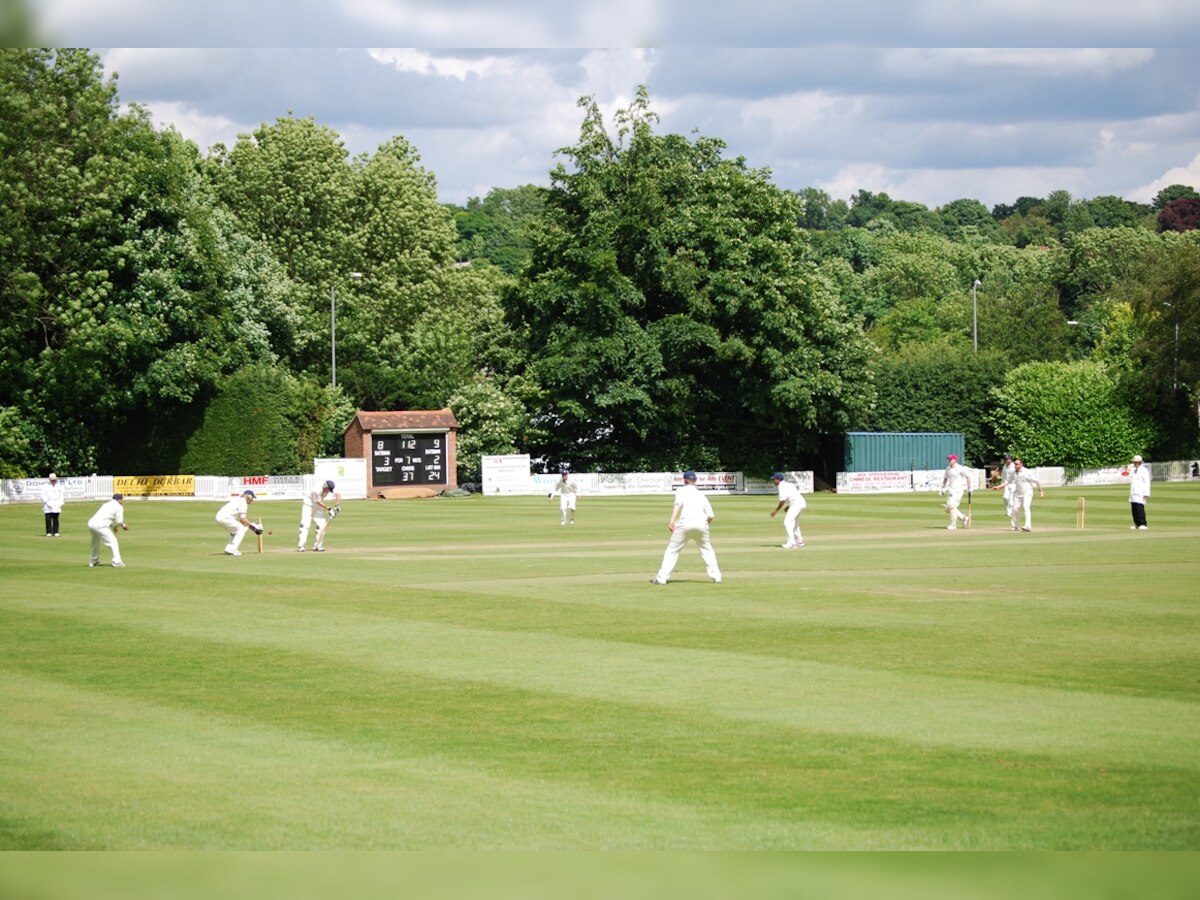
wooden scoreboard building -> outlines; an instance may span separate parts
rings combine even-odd
[[[429,496],[456,487],[456,435],[458,424],[451,409],[427,411],[358,412],[344,433],[345,457],[366,459],[367,496],[388,498]]]

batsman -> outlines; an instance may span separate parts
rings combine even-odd
[[[968,494],[968,509],[970,504],[971,481],[973,475],[972,471],[960,465],[956,454],[952,454],[947,457],[948,463],[939,494],[946,494],[947,498],[944,507],[949,515],[948,530],[956,530],[960,520],[964,526],[970,526],[970,513],[961,513],[960,506],[964,493]]]
[[[316,552],[324,552],[324,536],[330,520],[340,513],[340,495],[336,490],[335,483],[331,480],[326,480],[317,488],[305,491],[299,528],[298,552],[305,552],[310,527],[315,520],[316,526],[312,550]]]

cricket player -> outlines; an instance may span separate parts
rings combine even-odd
[[[963,494],[970,490],[972,471],[960,465],[956,454],[951,454],[947,457],[948,463],[939,495],[946,494],[947,498],[945,508],[949,515],[948,530],[956,530],[960,519],[966,527],[970,522],[969,515],[962,513],[959,508]]]
[[[299,529],[298,552],[305,552],[310,525],[315,521],[316,527],[312,549],[316,552],[324,552],[323,540],[326,529],[330,520],[340,512],[340,494],[336,492],[335,482],[327,479],[317,488],[305,492]]]
[[[676,491],[672,512],[668,525],[671,535],[659,570],[652,583],[658,585],[666,585],[678,560],[681,550],[688,539],[695,540],[708,575],[716,583],[721,583],[722,579],[715,552],[710,541],[709,527],[715,516],[709,501],[695,485],[697,476],[694,471],[688,470],[683,473],[684,486]]]
[[[775,472],[771,478],[778,490],[778,504],[770,514],[773,519],[779,511],[786,508],[784,523],[786,539],[782,545],[782,549],[795,549],[805,546],[798,522],[800,513],[807,505],[798,485],[787,481],[783,472]]]
[[[560,494],[561,526],[574,525],[578,488],[577,483],[569,480],[569,472],[563,471],[560,479],[548,495],[548,499],[552,498],[555,492]]]
[[[248,508],[256,499],[254,491],[247,489],[223,505],[216,515],[215,520],[228,530],[230,539],[224,549],[225,555],[238,556],[242,555],[239,548],[246,532],[251,529],[257,534],[262,534],[262,528],[248,520]]]
[[[1012,517],[1015,488],[1014,480],[1015,474],[1015,465],[1012,455],[1005,453],[1003,460],[1003,464],[1000,475],[1000,483],[1006,516]]]
[[[1031,471],[1025,468],[1022,460],[1018,459],[1013,461],[1014,470],[1013,485],[1013,497],[1010,507],[1010,522],[1013,531],[1019,530],[1027,532],[1031,531],[1031,507],[1035,485],[1040,497],[1044,498],[1044,491],[1040,483]],[[1021,517],[1023,511],[1023,525],[1019,526],[1018,521]]]
[[[119,526],[122,530],[129,530],[123,519],[123,495],[115,492],[110,500],[106,501],[87,522],[91,537],[90,558],[89,567],[99,566],[99,549],[102,542],[112,553],[112,567],[124,567],[118,542],[115,533],[115,526]]]

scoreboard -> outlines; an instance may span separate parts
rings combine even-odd
[[[426,433],[414,432],[392,433],[381,433],[376,431],[371,435],[372,449],[372,484],[380,486],[445,484],[448,465],[448,432]]]

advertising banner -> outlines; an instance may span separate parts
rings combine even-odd
[[[195,497],[195,475],[157,475],[155,476],[113,476],[113,491],[132,498],[143,497]]]
[[[529,454],[513,454],[509,455],[481,455],[481,480],[483,493],[488,496],[499,494],[528,494],[536,491],[531,479],[531,460]]]

